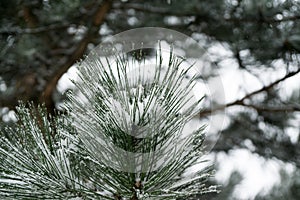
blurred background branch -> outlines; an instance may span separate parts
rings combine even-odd
[[[293,112],[300,111],[300,107],[299,106],[287,105],[282,105],[279,107],[268,107],[268,105],[261,105],[263,106],[248,104],[244,102],[244,101],[258,94],[263,92],[267,92],[275,86],[287,79],[298,74],[300,71],[300,67],[298,70],[287,73],[285,76],[263,87],[248,94],[247,94],[241,98],[232,102],[228,103],[224,105],[221,105],[211,109],[203,110],[199,113],[200,117],[204,117],[208,115],[212,114],[218,111],[223,110],[229,107],[236,106],[242,106],[249,107],[255,109],[259,111],[278,112]]]

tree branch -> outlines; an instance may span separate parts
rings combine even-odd
[[[300,111],[300,107],[293,106],[273,107],[263,106],[259,106],[251,104],[243,104],[241,105],[247,107],[252,108],[258,111],[271,112],[293,112]]]
[[[150,13],[157,14],[165,15],[180,16],[188,16],[203,17],[205,16],[200,16],[199,11],[197,12],[186,12],[170,10],[171,9],[160,8],[153,6],[149,5],[145,6],[145,5],[136,4],[130,3],[132,4],[126,3],[128,4],[119,3],[121,4],[114,4],[114,8],[119,9],[133,9],[140,12]],[[300,19],[300,15],[297,15],[293,16],[283,17],[282,19],[268,18],[262,17],[264,18],[224,18],[224,21],[233,22],[238,23],[236,22],[255,23],[259,22],[271,24],[276,23],[299,20]],[[221,20],[219,19],[214,19],[217,20]]]
[[[34,28],[25,28],[23,29],[18,27],[14,27],[7,29],[9,28],[3,28],[0,30],[0,34],[33,34],[37,34],[52,31],[62,29],[64,29],[70,26],[68,23],[60,23],[58,24],[52,24],[47,26],[43,26]]]
[[[249,105],[244,103],[244,100],[248,99],[255,95],[269,90],[281,82],[299,73],[300,71],[300,67],[298,70],[291,72],[288,73],[283,77],[271,83],[270,84],[252,92],[239,99],[227,104],[219,106],[215,108],[209,109],[204,110],[199,113],[199,116],[202,117],[206,116],[218,111],[223,110],[226,108],[238,105],[241,106],[245,106],[254,108],[255,107],[262,110],[265,109],[265,111],[269,110],[270,111],[283,111],[284,108],[273,108],[275,109],[269,108],[270,109],[266,108],[258,107],[253,105]],[[299,108],[295,107],[286,107],[288,110],[299,111]]]
[[[84,38],[80,41],[69,59],[61,65],[48,82],[43,92],[40,97],[40,102],[44,102],[49,112],[53,112],[54,104],[54,102],[52,98],[52,95],[56,88],[57,83],[63,74],[67,72],[67,71],[76,61],[82,57],[85,51],[87,46],[93,39],[98,33],[98,29],[97,28],[104,20],[106,15],[110,9],[112,2],[111,0],[106,0],[101,4],[95,12],[93,16],[93,23],[91,27],[89,29]]]
[[[284,22],[300,20],[300,15],[295,15],[297,16],[293,16],[285,17],[281,19],[270,18],[262,17],[264,18],[259,17],[255,18],[231,18],[225,19],[225,21],[237,23],[261,23],[272,24],[276,24]]]
[[[140,12],[158,14],[165,15],[182,16],[192,16],[199,15],[199,13],[193,13],[189,12],[187,13],[175,11],[170,9],[160,8],[149,5],[145,6],[143,3],[143,5],[139,4],[132,4],[134,3],[129,4],[119,3],[120,4],[115,4],[113,5],[115,9],[133,9]]]

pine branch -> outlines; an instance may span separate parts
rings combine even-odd
[[[126,55],[104,60],[97,54],[91,54],[81,65],[79,72],[80,81],[76,81],[75,84],[80,93],[68,94],[69,99],[66,104],[67,114],[55,117],[47,116],[45,107],[36,108],[32,105],[27,108],[22,104],[18,109],[18,124],[15,129],[7,129],[0,142],[0,195],[7,198],[22,199],[67,199],[71,198],[94,199],[128,199],[135,200],[148,198],[157,199],[168,199],[185,198],[209,192],[217,191],[215,187],[206,187],[206,181],[211,175],[212,168],[199,169],[188,175],[184,174],[192,167],[206,162],[200,158],[204,154],[203,145],[204,138],[203,126],[186,135],[182,135],[183,128],[187,125],[198,110],[199,101],[193,102],[191,96],[194,78],[185,82],[185,77],[192,66],[187,68],[180,67],[184,59],[175,57],[171,51],[168,60],[163,60],[160,48],[157,53],[155,68],[151,68],[154,74],[145,74],[147,67],[140,58],[136,61],[132,60]]]
[[[188,70],[178,70],[182,61],[170,55],[167,69],[163,69],[163,58],[158,54],[156,66],[153,78],[149,83],[149,76],[139,69],[146,68],[141,61],[130,62],[127,58],[122,56],[114,58],[114,65],[108,60],[104,63],[98,54],[89,56],[79,69],[80,83],[74,83],[80,92],[80,99],[74,94],[69,96],[70,100],[67,107],[74,120],[74,124],[87,152],[92,158],[97,166],[97,173],[95,178],[109,180],[109,185],[99,184],[98,187],[105,191],[110,191],[114,196],[132,199],[140,199],[145,196],[161,199],[170,199],[198,194],[210,190],[205,188],[204,180],[210,175],[201,170],[180,184],[181,177],[185,171],[199,161],[202,149],[201,145],[204,139],[201,128],[193,133],[193,137],[179,139],[182,129],[191,119],[199,102],[192,104],[190,108],[185,110],[184,106],[190,101],[189,96],[193,86],[190,82],[183,87],[183,80]],[[164,166],[158,168],[158,162],[165,162]],[[133,70],[134,77],[128,75],[130,69]],[[139,66],[135,72],[133,66]],[[196,183],[192,182],[196,176]],[[140,138],[145,133],[146,137]],[[110,170],[105,166],[111,166]],[[110,174],[106,172],[112,170]],[[176,151],[176,157],[173,156]]]
[[[17,199],[51,199],[55,198],[60,199],[66,197],[77,196],[73,191],[77,191],[81,189],[80,182],[75,178],[70,166],[67,150],[69,144],[67,140],[62,138],[59,132],[53,135],[54,127],[47,118],[45,109],[40,107],[37,112],[33,112],[34,108],[31,104],[30,108],[25,108],[25,104],[17,108],[19,117],[21,120],[17,126],[16,130],[7,128],[7,132],[14,138],[11,140],[1,137],[0,157],[2,161],[0,165],[0,189],[0,196]]]

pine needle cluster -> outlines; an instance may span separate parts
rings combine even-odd
[[[137,60],[127,55],[117,56],[113,60],[100,58],[96,55],[90,55],[79,67],[79,80],[75,81],[76,91],[68,94],[68,100],[65,104],[65,112],[54,117],[49,116],[43,106],[36,106],[21,103],[17,110],[18,121],[15,127],[7,128],[1,136],[0,145],[0,197],[6,199],[128,199],[132,200],[145,199],[170,199],[187,198],[216,190],[216,187],[207,187],[205,183],[211,175],[212,167],[205,167],[187,174],[190,168],[202,162],[204,134],[202,127],[186,135],[182,134],[184,128],[199,110],[199,100],[192,102],[191,92],[194,86],[194,78],[185,81],[188,71],[193,67],[181,68],[183,59],[177,57],[171,52],[165,66],[162,54],[159,49],[156,54],[155,63],[149,67],[145,61]]]

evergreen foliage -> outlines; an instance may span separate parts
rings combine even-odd
[[[91,55],[79,67],[79,81],[74,81],[79,93],[68,94],[69,99],[66,104],[67,114],[60,114],[55,117],[48,116],[45,107],[21,104],[17,109],[18,113],[18,120],[16,128],[7,128],[6,133],[9,137],[1,137],[0,159],[0,195],[6,199],[71,199],[75,198],[88,199],[168,199],[187,198],[217,190],[215,186],[207,187],[205,183],[212,173],[212,167],[204,167],[192,172],[187,171],[192,167],[205,161],[200,159],[204,152],[203,147],[204,136],[202,127],[186,135],[182,135],[183,129],[199,110],[199,104],[201,100],[190,103],[192,98],[189,94],[193,88],[193,81],[195,77],[183,84],[187,73],[191,67],[185,69],[180,66],[183,60],[174,56],[171,51],[167,66],[163,66],[163,59],[160,51],[157,52],[153,76],[145,73],[146,61],[131,59],[125,55],[116,57],[113,63],[108,58],[106,64],[96,55]],[[137,71],[131,66],[139,66]],[[129,75],[133,69],[134,76]]]

